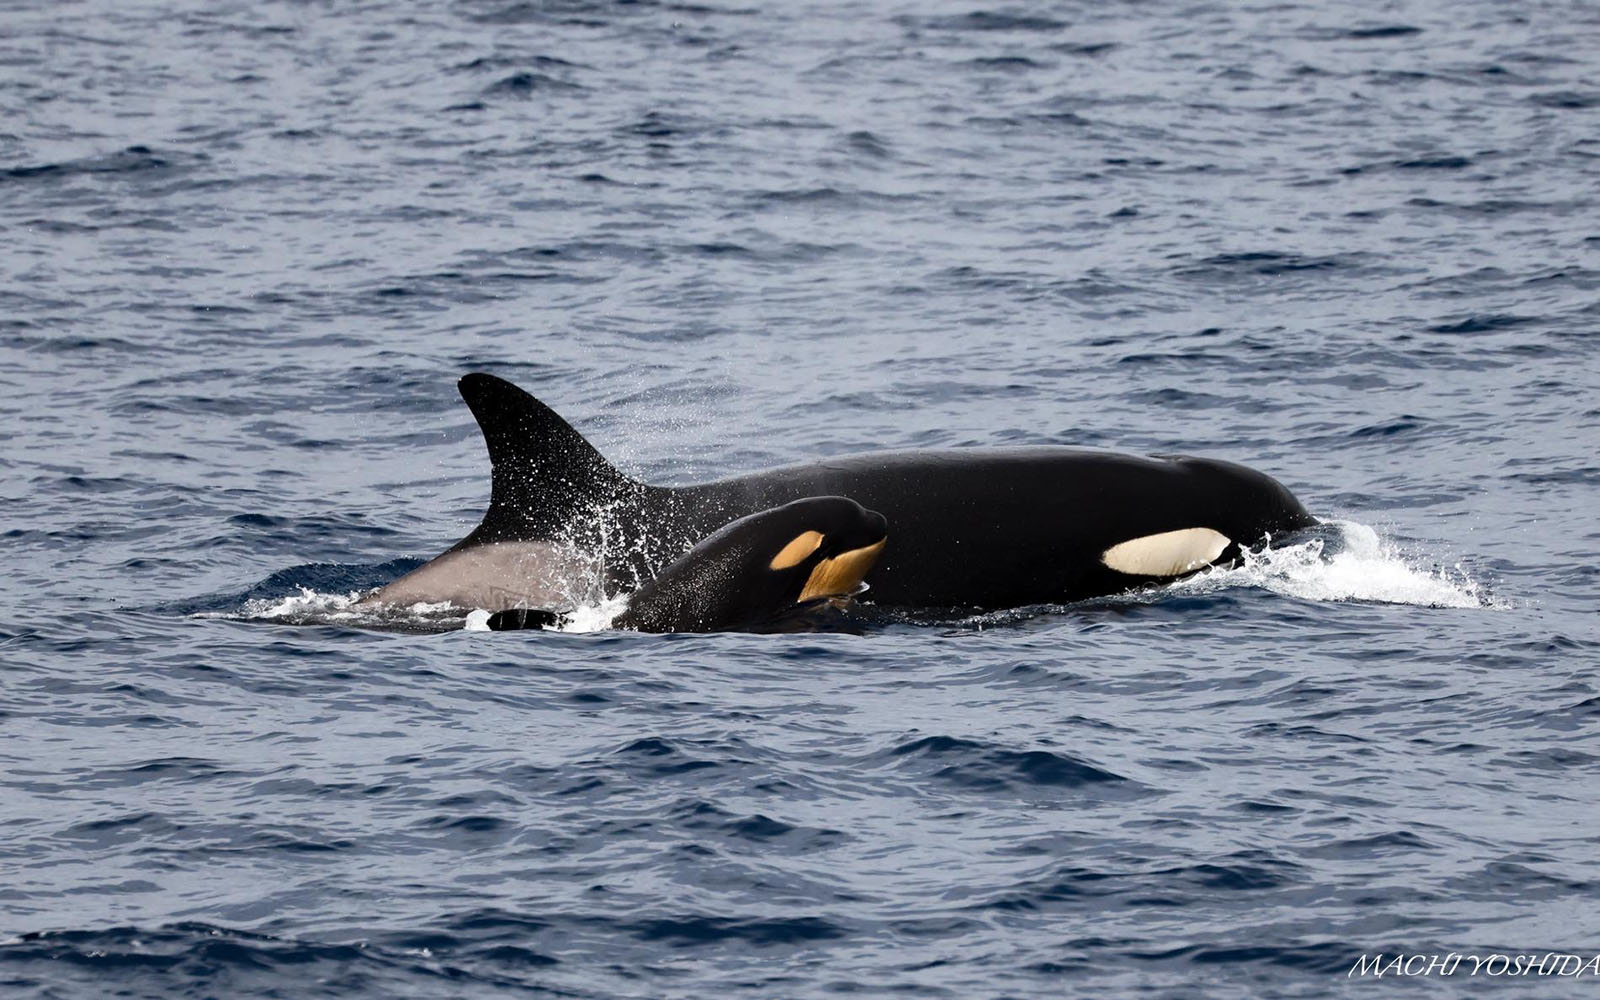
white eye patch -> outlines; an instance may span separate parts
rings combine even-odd
[[[1102,563],[1113,570],[1132,575],[1159,576],[1176,576],[1207,566],[1231,544],[1228,537],[1212,529],[1196,527],[1159,533],[1128,540],[1108,548],[1101,556]]]

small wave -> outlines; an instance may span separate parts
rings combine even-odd
[[[1356,522],[1334,520],[1323,523],[1331,534],[1294,544],[1245,552],[1240,566],[1210,570],[1163,588],[1161,593],[1208,594],[1234,587],[1259,587],[1284,596],[1316,601],[1362,601],[1446,608],[1501,608],[1509,606],[1493,597],[1459,565],[1429,569],[1420,567],[1383,540],[1372,528]]]
[[[546,74],[530,71],[523,71],[504,78],[489,86],[485,92],[489,94],[527,97],[537,93],[556,91],[571,91],[584,89],[578,85]]]
[[[879,756],[886,762],[893,760],[895,769],[923,781],[969,793],[1004,793],[1012,795],[1056,797],[1070,795],[1096,800],[1121,800],[1144,797],[1154,791],[1141,783],[1059,749],[1019,748],[951,736],[935,735],[893,746]]]
[[[1543,108],[1563,110],[1583,110],[1600,107],[1600,93],[1568,91],[1557,91],[1533,95],[1528,99],[1530,103]]]
[[[742,919],[698,914],[643,920],[629,926],[629,930],[644,941],[666,941],[680,947],[721,944],[730,941],[742,941],[757,945],[802,945],[812,942],[848,936],[848,930],[839,924],[816,916]]]
[[[159,153],[144,145],[132,145],[119,152],[60,162],[11,167],[0,171],[0,180],[23,180],[35,178],[52,178],[85,175],[135,174],[152,171],[162,171],[178,163],[204,161],[207,157],[199,155],[186,156],[169,152]]]
[[[989,32],[1052,32],[1061,30],[1069,26],[1065,22],[1046,17],[995,11],[977,10],[963,15],[918,17],[904,16],[894,19],[901,25],[910,28],[923,28],[931,30]]]

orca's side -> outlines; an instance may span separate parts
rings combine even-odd
[[[485,373],[463,376],[458,387],[482,428],[492,464],[491,499],[481,525],[447,552],[382,589],[369,600],[393,603],[443,601],[495,611],[522,607],[561,607],[650,583],[668,564],[729,522],[809,497],[846,497],[886,517],[890,540],[865,580],[870,589],[864,598],[880,605],[993,609],[1085,599],[1174,578],[1237,558],[1241,548],[1318,523],[1289,491],[1267,475],[1229,462],[1179,456],[1150,458],[1060,447],[976,448],[859,454],[683,487],[660,487],[637,482],[617,470],[557,414],[511,383]]]

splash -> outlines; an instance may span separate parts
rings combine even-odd
[[[543,630],[567,633],[588,633],[602,631],[610,628],[612,622],[628,605],[628,595],[621,595],[593,604],[581,605],[565,614],[560,624]],[[468,614],[462,628],[467,631],[489,631],[488,623],[491,613],[482,609],[475,609]]]
[[[592,605],[579,607],[569,614],[564,623],[556,630],[571,633],[585,633],[605,630],[609,628],[613,620],[628,607],[628,595],[619,595]]]
[[[1460,566],[1425,568],[1381,538],[1374,529],[1357,521],[1323,521],[1320,537],[1280,547],[1245,552],[1240,566],[1209,570],[1161,589],[1163,593],[1205,594],[1236,587],[1259,587],[1281,595],[1315,601],[1360,601],[1444,608],[1503,608],[1509,606],[1495,599]]]
[[[341,625],[403,631],[438,631],[458,627],[465,610],[447,603],[419,603],[407,606],[367,605],[359,603],[371,592],[325,593],[300,584],[297,594],[247,600],[235,611],[199,612],[192,617],[267,621],[296,625]]]
[[[240,612],[241,617],[284,620],[293,623],[312,620],[332,621],[341,619],[356,620],[361,616],[351,608],[360,596],[358,592],[345,595],[319,593],[308,587],[300,586],[298,594],[275,598],[247,600]]]

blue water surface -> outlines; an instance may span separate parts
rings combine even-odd
[[[709,3],[471,0],[442,4],[83,2],[0,8],[0,478],[7,571],[0,582],[0,990],[14,997],[815,998],[1316,997],[1383,992],[1592,996],[1594,978],[1350,978],[1362,954],[1600,952],[1600,629],[1596,629],[1600,412],[1600,16],[1587,4],[1391,3]],[[474,369],[502,374],[551,404],[631,475],[672,484],[874,448],[1056,444],[1213,455],[1268,471],[1331,523],[1324,537],[1156,592],[952,620],[883,619],[854,634],[668,636],[384,630],[349,616],[348,599],[441,551],[476,525],[488,493],[488,461],[454,379]]]

